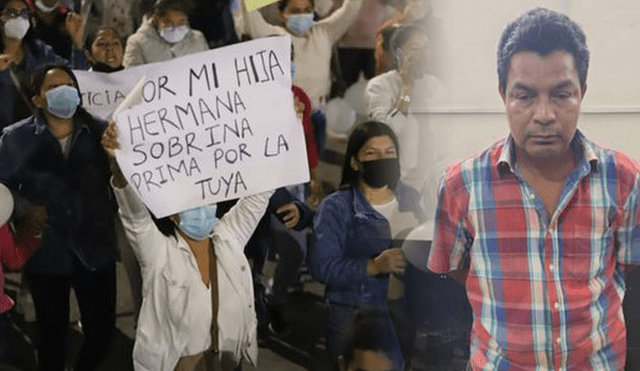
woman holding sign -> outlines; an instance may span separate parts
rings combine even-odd
[[[137,328],[133,356],[135,369],[152,371],[234,369],[244,359],[255,365],[257,358],[257,321],[255,312],[251,271],[243,250],[265,210],[272,192],[242,198],[221,220],[216,218],[216,205],[207,205],[181,212],[159,220],[154,225],[154,219],[122,174],[113,156],[113,151],[118,148],[116,126],[112,123],[105,132],[102,141],[105,151],[111,156],[113,176],[112,183],[120,209],[119,213],[127,235],[142,268],[144,296]]]
[[[328,326],[327,342],[329,350],[336,358],[341,351],[340,339],[355,312],[362,307],[375,307],[386,308],[389,291],[391,275],[402,275],[405,269],[406,259],[401,249],[393,246],[393,241],[426,219],[419,203],[419,195],[417,191],[399,181],[400,171],[398,141],[395,134],[387,125],[372,120],[356,126],[348,141],[341,182],[342,188],[328,197],[321,204],[314,219],[315,245],[311,255],[312,271],[315,278],[326,284],[325,298],[330,305],[330,322]],[[398,347],[394,360],[400,370],[403,358]]]

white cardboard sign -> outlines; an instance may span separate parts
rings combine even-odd
[[[280,187],[307,182],[309,177],[303,128],[294,111],[290,69],[291,42],[289,37],[271,37],[233,45],[156,64],[146,70],[145,77],[131,92],[121,108],[115,113],[121,150],[116,151],[116,158],[126,178],[144,202],[157,217],[163,217],[198,206],[253,194]]]

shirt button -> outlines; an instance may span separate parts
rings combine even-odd
[[[558,302],[557,302],[555,304],[554,302],[554,307],[557,311],[560,307],[560,306]]]
[[[556,341],[559,345],[561,343],[561,339],[559,336],[556,340]]]
[[[554,271],[554,267],[553,264],[551,264],[549,265],[549,269],[552,273]]]
[[[534,200],[536,197],[534,193],[531,193],[528,195],[529,199]]]
[[[241,267],[241,271],[245,271],[246,267],[244,265],[242,266]]]

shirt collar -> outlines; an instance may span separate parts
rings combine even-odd
[[[583,166],[590,165],[591,170],[597,170],[598,158],[594,146],[578,128],[571,143],[571,147],[576,155],[578,166]],[[502,141],[502,152],[499,157],[497,165],[499,171],[508,171],[515,174],[516,164],[514,142],[513,138],[510,134],[506,139]]]

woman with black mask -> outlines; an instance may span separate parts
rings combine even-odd
[[[122,64],[124,51],[123,41],[116,30],[114,28],[103,26],[92,32],[87,37],[85,43],[85,54],[92,71],[109,73],[119,71],[124,68]]]
[[[426,219],[419,203],[419,195],[417,191],[399,181],[400,173],[398,140],[393,132],[387,125],[370,120],[356,127],[349,138],[342,175],[341,189],[325,199],[319,207],[314,221],[315,235],[315,248],[311,251],[312,269],[315,278],[326,284],[325,298],[330,305],[330,320],[327,337],[329,352],[337,358],[341,351],[340,338],[356,310],[365,307],[378,307],[386,309],[390,276],[401,276],[405,271],[406,259],[401,249],[394,246],[393,240],[400,237]],[[400,370],[404,361],[399,344],[393,355],[394,365]]]

